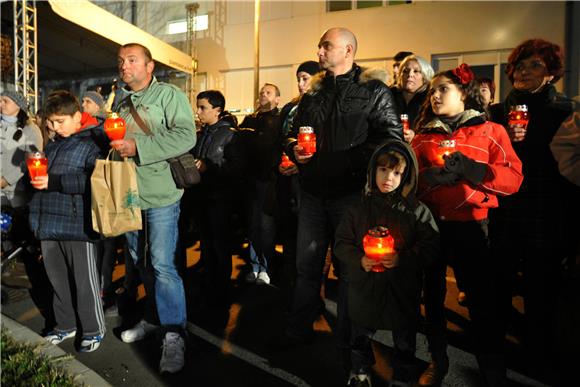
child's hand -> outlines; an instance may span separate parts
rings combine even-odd
[[[391,269],[398,266],[399,258],[398,254],[399,253],[395,252],[393,253],[389,253],[387,254],[382,258],[380,263],[386,268]]]
[[[375,261],[369,258],[365,255],[361,258],[361,265],[364,271],[366,272],[370,272],[372,268],[376,263]]]
[[[46,176],[38,176],[31,180],[31,183],[34,188],[38,190],[42,190],[47,189],[48,183],[48,175]]]

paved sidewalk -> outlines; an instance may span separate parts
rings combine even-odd
[[[73,359],[68,359],[60,363],[67,372],[75,378],[75,381],[89,387],[106,387],[111,386],[108,382],[95,372],[79,361],[75,359],[73,354],[69,354],[57,346],[49,344],[39,335],[30,329],[6,316],[2,314],[1,324],[15,340],[35,346],[39,346],[40,353],[50,358],[59,358],[65,356],[73,356]]]

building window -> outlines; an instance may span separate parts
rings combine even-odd
[[[167,27],[167,33],[171,35],[175,34],[186,33],[187,31],[187,22],[186,18],[181,20],[176,20],[168,22]],[[208,19],[208,15],[200,15],[195,17],[195,31],[203,31],[208,29],[209,20]]]
[[[404,4],[408,4],[412,2],[408,0],[327,0],[327,12],[343,11],[348,10],[387,6]]]

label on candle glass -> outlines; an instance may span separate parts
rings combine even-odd
[[[455,151],[456,145],[456,140],[450,139],[448,140],[442,140],[439,144],[438,149],[437,147],[438,160],[437,160],[440,165],[444,165],[445,158]]]

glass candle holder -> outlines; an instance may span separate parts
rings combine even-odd
[[[299,153],[303,156],[312,156],[316,151],[316,135],[314,132],[313,128],[308,126],[304,126],[299,128],[298,141],[298,145],[302,147],[302,149]]]
[[[126,131],[126,124],[125,120],[118,115],[118,113],[110,113],[104,123],[104,129],[106,134],[111,141],[124,139]]]
[[[518,126],[526,129],[529,121],[529,117],[528,108],[526,105],[518,105],[513,107],[508,116],[508,126]]]
[[[286,153],[283,152],[281,158],[280,167],[281,167],[285,169],[289,168],[295,165],[286,154]]]
[[[27,154],[26,162],[29,173],[31,180],[33,180],[37,177],[43,177],[47,176],[48,164],[48,160],[43,152],[39,151],[31,152]]]
[[[363,248],[367,257],[377,262],[377,264],[373,266],[371,270],[374,272],[383,272],[387,269],[380,263],[381,260],[386,254],[394,252],[394,240],[387,227],[376,227],[376,228],[369,230],[363,239]]]

